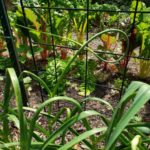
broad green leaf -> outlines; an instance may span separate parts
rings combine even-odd
[[[150,21],[150,14],[148,13],[143,13],[143,22],[148,23],[149,25]],[[145,12],[149,12],[150,11],[150,7],[146,7],[148,8],[144,8],[143,11]]]
[[[142,127],[137,127],[138,130],[145,134],[150,134],[150,128],[145,126],[147,125],[146,124]]]
[[[31,10],[33,9],[26,8],[25,11],[27,19],[31,21],[29,22],[32,22],[35,26],[37,30],[40,28],[40,23],[36,20],[38,20],[37,15],[35,15],[35,13]],[[21,7],[18,6],[18,10],[21,15],[18,16],[22,16],[22,12]]]
[[[136,5],[137,7],[137,11],[141,11],[145,8],[146,8],[145,2],[144,4],[142,1],[139,1],[133,0],[130,7],[130,11],[135,11],[136,9]],[[142,15],[139,13],[137,14],[136,15],[136,20],[135,18],[136,22],[138,22],[142,19]],[[130,14],[131,22],[132,23],[133,23],[134,17],[135,14],[133,13]],[[137,4],[138,2],[138,6]]]

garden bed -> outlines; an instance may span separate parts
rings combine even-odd
[[[101,82],[101,86],[96,86],[96,87],[95,91],[90,95],[93,97],[99,97],[105,100],[109,103],[115,108],[118,103],[120,96],[119,91],[111,89],[108,89],[106,85],[110,85],[110,83],[114,79],[112,78],[107,81],[108,82],[102,83]],[[33,83],[30,88],[32,88],[28,92],[28,96],[29,106],[32,108],[38,108],[41,103],[42,103],[41,99],[41,95],[39,86],[37,84]],[[84,108],[87,110],[91,110],[91,109],[95,110],[103,115],[107,116],[107,118],[111,119],[112,115],[111,109],[95,101],[86,102]],[[67,107],[71,109],[72,109],[72,105],[68,104],[69,103],[59,101],[59,102],[53,104],[53,106],[52,110],[54,116],[60,109],[61,108]],[[98,116],[94,117],[96,116],[88,118],[92,128],[94,128],[103,127],[104,123],[103,122]],[[69,88],[66,91],[66,95],[80,101],[80,100],[84,98],[83,96],[79,96],[78,93],[75,88],[71,87],[67,87]],[[18,140],[19,136],[19,133],[16,127],[13,123],[13,122],[9,125],[11,126],[11,130],[13,137],[14,141]],[[74,123],[73,127],[77,132],[81,134],[85,131],[85,128],[80,122],[75,124]],[[42,116],[40,116],[38,120],[38,123],[43,126],[43,127],[48,128],[48,123],[46,118]],[[72,138],[73,140],[74,136],[71,132],[67,132],[65,138],[66,142],[69,142]],[[74,149],[79,150],[86,150],[86,148],[82,143],[74,146]],[[0,91],[0,99],[3,99],[4,83],[2,80],[0,83],[1,84]],[[42,89],[42,94],[45,101],[48,98],[46,93]],[[144,109],[142,109],[136,119],[140,119],[144,112]],[[26,111],[26,115],[29,119],[33,114],[31,112]],[[55,143],[60,145],[61,141],[61,138],[58,138]],[[45,136],[39,132],[39,135],[37,130],[36,131],[37,133],[41,138],[45,138]],[[58,124],[54,124],[53,129],[54,130],[56,130],[59,126]],[[64,120],[65,116],[65,113],[61,115],[60,120]],[[102,145],[103,147],[103,142],[98,144],[99,149]],[[71,81],[71,84],[77,84],[79,83]],[[14,103],[12,100],[12,104],[14,108]]]
[[[150,44],[150,35],[149,2],[145,0],[141,1],[127,1],[115,0],[112,2],[108,0],[103,1],[93,0],[92,1],[76,0],[72,1],[68,0],[40,1],[42,0],[31,1],[7,0],[4,7],[3,1],[0,1],[0,5],[3,9],[0,14],[2,14],[0,32],[0,70],[2,70],[2,76],[0,72],[0,106],[1,110],[0,121],[0,148],[9,149],[35,150],[69,150],[82,150],[92,149],[90,150],[104,149],[109,150],[113,149],[124,150],[128,149],[137,150],[148,150],[150,142],[149,136],[150,134],[150,85],[150,54],[149,50]],[[25,87],[28,99],[27,107],[22,106],[22,90]],[[24,87],[20,88],[19,83],[21,79],[24,83]],[[13,66],[14,58],[17,65]],[[9,29],[6,33],[6,24]],[[11,34],[9,39],[7,33]],[[19,55],[12,54],[13,51]],[[6,75],[4,76],[4,70],[6,70]],[[18,68],[16,70],[10,67]]]

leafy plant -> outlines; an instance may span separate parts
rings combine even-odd
[[[67,63],[66,67],[62,73],[58,78],[58,83],[57,81],[55,88],[54,86],[53,94],[51,95],[55,95],[57,91],[57,89],[59,86],[61,79],[62,81],[64,76],[70,69],[70,67],[77,57],[79,53],[80,54],[85,48],[87,48],[87,50],[96,56],[99,60],[109,63],[117,63],[124,58],[127,52],[126,48],[127,50],[129,47],[129,42],[128,38],[126,34],[120,30],[116,29],[108,29],[110,30],[106,30],[98,33],[92,37],[85,43],[83,45],[71,39],[68,39],[64,37],[62,37],[58,35],[53,34],[45,32],[40,32],[40,33],[48,35],[53,35],[55,37],[63,39],[63,40],[72,42],[82,47],[80,47],[80,48],[70,60],[69,58],[68,65]],[[103,34],[107,33],[109,32],[116,32],[122,34],[122,37],[124,37],[127,45],[126,45],[123,55],[115,60],[107,60],[100,56],[91,49],[86,47],[86,45],[91,42],[91,41],[97,37],[98,37]],[[32,31],[37,31],[31,28],[26,27],[19,25],[20,26],[23,28],[25,28]]]
[[[126,43],[124,46],[124,38],[122,38],[119,34],[119,33],[116,34],[112,33],[108,33],[106,34],[102,34],[100,37],[100,42],[102,42],[98,45],[97,50],[100,51],[101,58],[102,56],[104,59],[109,61],[110,60],[115,60],[119,58],[117,58],[118,56],[114,54],[118,53],[116,54],[121,54],[125,52]],[[108,62],[103,61],[102,60],[101,65],[103,69],[103,71],[110,71],[114,74],[120,72],[118,73],[122,73],[124,70],[127,60],[127,58],[125,58],[119,62],[115,64],[111,64]]]
[[[49,60],[48,58],[48,63],[46,67],[46,70],[42,75],[43,80],[45,81],[50,89],[53,89],[55,86],[57,82],[58,77],[61,75],[65,68],[67,63],[68,63],[68,60],[58,59],[56,59],[56,65],[55,67],[55,63],[53,59],[51,57]],[[57,93],[58,91],[59,95],[62,95],[64,93],[69,81],[68,81],[65,79],[64,78],[61,82],[61,85],[59,87]]]
[[[101,99],[97,98],[88,98],[82,99],[80,103],[74,99],[63,96],[64,97],[53,97],[61,84],[66,74],[69,70],[72,64],[75,60],[77,56],[86,46],[90,42],[96,37],[108,32],[119,32],[123,34],[126,38],[128,44],[128,39],[126,35],[122,31],[118,30],[111,29],[99,33],[92,37],[88,42],[84,44],[68,62],[65,68],[61,74],[54,88],[55,89],[49,89],[45,82],[31,72],[25,71],[22,73],[19,79],[22,80],[25,75],[30,76],[37,81],[44,87],[48,94],[49,99],[47,100],[38,107],[37,110],[30,108],[24,108],[22,105],[22,100],[20,88],[18,79],[13,69],[7,69],[6,76],[6,85],[5,87],[3,105],[0,107],[4,110],[1,116],[3,124],[3,128],[1,130],[1,141],[0,148],[11,148],[15,149],[17,146],[21,149],[25,150],[36,149],[51,149],[66,150],[73,147],[76,144],[82,141],[88,148],[94,150],[98,149],[97,144],[101,142],[106,143],[102,148],[107,150],[114,149],[129,149],[134,146],[142,149],[147,150],[147,144],[149,144],[149,138],[143,133],[140,127],[146,127],[150,124],[138,123],[134,118],[135,114],[139,111],[142,106],[150,99],[150,86],[147,84],[139,82],[132,82],[126,90],[125,95],[121,99],[118,105],[113,112],[113,116],[112,119],[106,117],[102,115],[98,112],[91,110],[83,111],[82,107],[85,101],[93,100],[104,104],[111,109],[112,109],[111,105],[105,101]],[[72,109],[68,108],[62,108],[54,117],[51,111],[48,113],[42,111],[45,107],[49,105],[58,100],[63,100],[72,103],[74,107]],[[12,141],[12,138],[9,133],[9,120],[14,121],[17,127],[19,122],[20,139],[19,142]],[[87,117],[97,115],[101,118],[105,125],[101,128],[97,128],[91,129],[90,124],[87,119]],[[77,130],[72,128],[72,125],[78,121],[81,121],[86,130],[80,135]],[[39,114],[45,116],[48,120],[48,128],[46,129],[38,123]],[[70,142],[66,143],[64,138],[68,130],[73,133],[75,137]],[[16,98],[17,108],[12,108],[9,104],[10,100],[14,94]],[[33,112],[33,116],[30,118],[26,117],[23,111],[24,110]],[[59,136],[62,140],[62,143],[58,145],[54,143]],[[54,123],[59,123],[60,126],[54,131],[52,130]],[[63,121],[59,119],[63,112],[65,112],[66,116]],[[42,138],[37,134],[37,130],[46,137]],[[141,142],[138,142],[135,146],[134,141],[139,140],[137,139],[141,139]],[[127,105],[130,100],[130,106],[126,109],[125,105]],[[97,133],[101,133],[100,135]]]
[[[138,59],[140,67],[139,68],[139,75],[141,78],[145,78],[150,76],[149,71],[150,67],[149,69],[150,64],[149,66],[149,61],[145,60],[144,59],[150,58],[149,47],[149,41],[150,35],[149,31],[150,27],[149,22],[150,24],[149,14],[145,13],[140,13],[142,14],[137,14],[136,17],[136,26],[134,30],[136,37],[136,41],[138,42],[138,46],[140,46],[139,55],[139,56],[143,58],[143,59],[139,60]],[[148,7],[146,7],[145,3],[144,3],[140,1],[138,5],[138,11],[143,11],[145,12],[150,10],[150,8]],[[136,5],[136,1],[133,1],[131,5],[131,10],[135,9]],[[131,15],[131,20],[133,17],[133,15]]]
[[[0,70],[4,70],[8,67],[9,67],[13,66],[11,64],[11,60],[9,58],[1,57],[0,58]]]
[[[117,79],[114,79],[114,83],[113,83],[115,88],[120,89],[122,85],[122,81],[123,83],[122,79],[118,78],[115,78]],[[125,87],[127,87],[128,83],[128,81],[125,81],[124,84]]]
[[[118,78],[114,80],[114,87],[118,89],[120,89],[122,84],[122,80],[119,78]]]
[[[106,0],[99,0],[101,1],[97,0],[92,0],[94,4],[96,2],[101,4],[102,3],[111,4],[112,6],[112,4],[117,6],[122,9],[129,9],[129,8],[131,1],[129,0],[124,1],[122,0],[112,0],[114,1]]]
[[[36,109],[25,107],[22,106],[22,100],[21,93],[18,80],[16,75],[13,69],[9,68],[6,73],[6,84],[5,88],[4,95],[3,105],[1,105],[3,112],[1,116],[1,120],[3,124],[3,127],[0,131],[0,142],[1,140],[0,149],[17,149],[16,146],[23,150],[38,149],[43,149],[66,150],[71,148],[78,143],[81,142],[88,147],[88,149],[94,150],[98,149],[97,144],[105,141],[107,143],[100,148],[108,150],[113,149],[130,149],[137,148],[145,150],[149,149],[146,147],[149,143],[149,137],[142,132],[142,127],[146,127],[149,126],[149,123],[147,124],[135,121],[134,116],[140,109],[150,98],[150,86],[144,83],[135,81],[130,84],[126,91],[126,92],[113,112],[113,116],[112,119],[108,119],[104,116],[97,112],[93,110],[89,110],[85,111],[82,110],[82,105],[85,101],[94,100],[106,105],[111,109],[112,109],[111,105],[102,99],[89,97],[84,99],[79,102],[71,98],[63,96],[59,97],[54,97],[50,98],[43,103]],[[72,103],[74,107],[72,110],[72,112],[70,108],[63,108],[54,116],[51,114],[43,112],[44,107],[58,100],[63,100],[67,102]],[[51,126],[56,122],[60,125],[55,131],[51,132],[47,130],[41,125],[37,121],[40,115],[46,118],[51,120]],[[104,127],[91,129],[89,122],[87,121],[87,117],[93,116],[98,115],[105,123]],[[14,122],[14,124],[19,131],[20,136],[20,140],[17,142],[13,141],[9,131],[9,122]],[[74,134],[74,138],[68,143],[64,142],[60,144],[55,144],[56,139],[59,137],[63,140],[68,130]],[[83,127],[85,125],[86,131],[80,134],[78,132],[76,129],[72,128],[72,125],[81,120]],[[34,77],[38,82],[42,83],[43,87],[51,94],[46,85],[40,78],[33,74],[26,71],[22,73]],[[13,108],[9,105],[12,96],[13,96],[12,92],[14,92],[16,99],[17,106]],[[33,116],[31,118],[27,118],[23,111],[25,110],[33,113]],[[63,121],[59,119],[60,115],[66,110],[67,114]],[[42,138],[37,134],[37,130],[47,138]],[[131,104],[126,110],[125,105],[131,100]],[[11,83],[13,89],[11,89]]]
[[[25,26],[26,26],[22,12],[22,10],[20,6],[19,7],[19,3],[17,0],[15,10],[11,10],[9,13],[10,18],[12,27],[13,27],[13,32],[15,36],[17,48],[20,48],[20,45],[25,45],[29,47],[30,45],[29,41],[28,40],[29,36],[28,34],[28,30],[21,27],[16,28],[16,25],[19,24]],[[49,29],[46,24],[49,20],[48,19],[48,11],[43,11],[43,9],[38,9],[31,8],[33,7],[33,1],[28,1],[28,5],[29,5],[32,7],[30,8],[25,8],[26,21],[28,25],[28,26],[33,28],[37,31],[41,30],[45,32],[48,31],[49,31]],[[32,42],[36,42],[49,43],[50,41],[49,37],[46,36],[38,33],[38,32],[31,31],[30,33],[30,37],[32,41]],[[46,60],[48,56],[49,53],[47,47],[44,45],[40,45],[40,47],[42,50],[40,53],[41,56],[43,60]],[[42,2],[40,1],[34,1],[34,4],[40,6],[38,5],[42,5]],[[35,48],[33,48],[33,53],[35,52],[36,54]],[[31,52],[28,53],[32,53],[31,50],[31,49],[27,50]],[[22,60],[26,60],[22,58],[21,57],[21,61],[23,62]],[[44,4],[47,6],[47,5],[45,2]],[[26,54],[26,51],[25,52]]]
[[[75,76],[81,79],[81,83],[79,87],[79,91],[78,94],[82,96],[86,95],[85,94],[85,88],[86,86],[86,93],[87,97],[89,95],[95,90],[96,78],[94,74],[94,72],[96,68],[96,62],[97,61],[93,60],[92,59],[87,61],[87,70],[85,68],[86,68],[85,65],[86,65],[85,61],[78,59],[77,58],[75,67],[77,68],[77,72]],[[85,86],[85,78],[86,70],[87,72],[87,77],[86,82],[87,82]]]
[[[29,60],[32,58],[32,54],[30,50],[30,47],[28,45],[24,44],[23,45],[19,45],[19,48],[18,46],[17,50],[19,57],[19,61],[23,64],[24,64]],[[32,50],[33,48],[35,59],[36,61],[37,59],[37,58],[43,50],[43,48],[38,46],[34,46],[33,44]]]
[[[95,26],[101,31],[107,28],[109,28],[113,26],[114,27],[118,26],[117,25],[116,23],[120,22],[119,21],[119,19],[121,15],[122,14],[118,13],[117,14],[111,11],[118,11],[120,10],[116,5],[112,4],[100,4],[96,3],[91,5],[90,6],[91,9],[101,10],[102,11],[98,11],[90,14],[92,14],[92,16],[91,21],[94,26]],[[107,11],[108,12],[103,12],[103,11]]]
[[[28,149],[26,150],[33,149],[42,149],[49,148],[56,149],[60,147],[59,145],[55,144],[49,145],[49,142],[55,141],[60,134],[66,134],[66,129],[68,129],[76,135],[78,135],[78,133],[73,129],[69,127],[77,121],[82,120],[83,120],[84,123],[86,127],[90,129],[85,118],[89,116],[96,115],[98,115],[98,113],[94,111],[87,111],[83,112],[81,106],[78,102],[71,98],[65,97],[57,97],[51,98],[43,103],[37,110],[37,111],[33,109],[29,108],[23,108],[21,94],[18,80],[15,73],[13,69],[8,69],[6,74],[7,78],[6,86],[5,90],[4,99],[4,108],[3,106],[4,112],[2,138],[3,141],[1,141],[2,143],[0,146],[0,148],[10,148],[15,146],[20,146],[21,149]],[[71,116],[64,120],[64,123],[59,120],[60,115],[67,109],[64,108],[55,116],[50,115],[46,113],[41,112],[44,108],[44,107],[50,103],[56,101],[62,99],[69,102],[70,102],[75,106],[77,106]],[[51,125],[55,123],[55,121],[59,121],[60,125],[59,129],[52,133],[50,135],[46,141],[45,142],[33,131],[36,129],[40,130],[48,136],[49,134],[43,127],[39,125],[36,121],[38,118],[39,114],[43,114],[52,120],[53,123]],[[11,141],[11,137],[9,137],[9,121],[7,117],[8,116],[6,115],[14,117],[13,121],[17,124],[18,120],[19,120],[20,139],[20,143],[18,142],[12,142],[7,144],[7,142]],[[16,109],[11,109],[9,106],[9,101],[11,97],[10,82],[8,81],[11,81],[13,86],[16,97],[17,107]],[[30,119],[26,118],[23,112],[23,109],[33,112],[36,111],[30,121],[28,120]],[[96,129],[94,130],[90,130],[92,131],[85,135],[87,136],[91,135],[94,133],[100,132],[101,130],[103,131],[104,129]],[[39,78],[34,75],[33,74],[28,72],[23,72],[30,75],[35,78],[40,82]],[[32,143],[32,135],[36,140],[37,141]],[[47,90],[47,86],[45,86],[44,82],[41,82],[44,84],[42,84]],[[85,140],[85,143],[89,143],[89,142]],[[28,130],[27,128],[27,123],[29,128]],[[78,112],[79,110],[79,115],[76,111]]]

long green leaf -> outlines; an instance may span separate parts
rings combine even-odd
[[[134,81],[133,81],[126,90],[125,94],[124,94],[116,108],[114,112],[109,126],[107,131],[106,142],[107,140],[106,144],[108,142],[111,135],[112,131],[114,127],[121,117],[123,110],[122,105],[124,105],[126,103],[135,96],[137,89],[143,85],[143,84],[142,82]]]
[[[0,144],[0,149],[4,149],[9,148],[10,150],[13,146],[14,148],[20,145],[20,142],[12,142],[10,143],[4,143]],[[34,150],[32,149],[37,150],[42,146],[40,145],[44,144],[41,142],[32,142],[31,144],[31,148],[28,150]],[[53,144],[49,144],[51,145],[48,145],[48,148],[51,150],[55,149],[56,150],[62,145]]]
[[[113,106],[112,108],[111,104],[104,100],[100,98],[96,97],[87,97],[88,98],[84,98],[82,101],[81,99],[81,103],[84,103],[86,101],[98,101],[98,102],[106,105],[107,106],[112,110],[113,110]]]
[[[22,150],[28,150],[27,139],[28,139],[27,130],[27,123],[24,116],[23,111],[23,107],[22,98],[19,82],[16,74],[13,68],[8,68],[6,71],[6,80],[9,81],[5,83],[9,85],[6,85],[5,92],[6,94],[4,97],[4,107],[7,111],[8,110],[10,98],[8,100],[7,95],[7,94],[10,95],[7,93],[6,92],[11,90],[9,90],[10,88],[10,83],[7,83],[11,81],[11,82],[13,89],[16,100],[16,102],[18,110],[18,114],[20,122],[20,146]],[[7,129],[8,131],[8,128]]]
[[[29,130],[29,134],[28,143],[29,147],[30,147],[32,139],[32,137],[35,125],[36,122],[40,113],[44,108],[46,106],[52,103],[53,102],[60,100],[66,101],[71,103],[75,105],[77,107],[78,107],[79,110],[83,110],[82,109],[80,105],[77,101],[72,98],[67,97],[63,96],[58,96],[60,97],[54,97],[47,100],[39,106],[39,107],[33,116],[33,119],[32,117]]]
[[[55,118],[54,117],[54,116],[49,114],[45,112],[40,112],[40,114],[51,119]],[[79,133],[74,129],[70,127],[67,129],[74,134],[74,135],[79,136]],[[25,107],[22,108],[25,110],[33,112],[36,112],[36,109]],[[89,146],[87,147],[91,147],[91,145],[87,140],[83,140],[83,142],[87,145]],[[63,122],[59,120],[57,120],[58,123],[63,124]],[[35,126],[36,128],[36,125]]]
[[[135,98],[134,97],[134,101],[130,108],[128,109],[126,113],[123,114],[121,118],[118,122],[116,126],[111,135],[106,147],[106,150],[110,150],[110,149],[116,140],[117,138],[123,130],[128,124],[129,122],[134,116],[141,108],[150,98],[150,86],[146,84],[142,84],[144,85],[140,87]]]
[[[90,110],[88,111],[84,111],[80,113],[81,114],[75,116],[72,118],[71,118],[68,120],[63,124],[62,125],[59,129],[50,136],[45,142],[41,148],[43,150],[44,150],[44,149],[48,144],[53,142],[56,138],[62,134],[65,130],[76,122],[81,120],[90,116],[96,115],[100,115],[101,117],[101,114],[95,111]]]
[[[87,131],[76,137],[72,140],[57,150],[69,150],[67,149],[71,148],[76,144],[87,138],[92,135],[96,134],[97,133],[106,131],[106,128],[97,128],[93,129],[89,131]]]
[[[35,80],[41,84],[46,90],[49,96],[51,97],[52,95],[51,91],[47,85],[43,80],[33,73],[29,71],[23,71],[20,76],[19,79],[22,80],[23,80],[23,76],[25,75],[29,75],[30,76]]]

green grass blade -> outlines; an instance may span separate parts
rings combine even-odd
[[[6,80],[7,78],[9,82],[10,80],[13,88],[13,89],[16,100],[18,114],[20,122],[20,146],[22,150],[29,150],[28,148],[27,141],[28,137],[27,132],[28,134],[27,127],[27,123],[24,116],[23,111],[23,107],[22,98],[19,82],[16,74],[13,68],[8,68],[6,71]],[[5,109],[8,109],[10,99],[7,99],[8,98],[4,99],[5,102],[3,103],[8,105],[3,107],[5,107]],[[8,86],[7,89],[11,87],[9,87],[10,85],[9,83],[9,86],[7,85]]]
[[[71,118],[68,120],[63,124],[62,125],[59,129],[54,132],[45,142],[41,148],[43,150],[44,150],[45,147],[46,149],[47,144],[52,143],[53,143],[56,138],[62,134],[65,130],[76,122],[84,119],[85,118],[89,117],[90,116],[97,115],[101,116],[101,114],[93,110],[87,110],[89,111],[84,111],[80,113],[81,114],[75,116],[72,118]]]
[[[128,97],[136,92],[136,90],[138,90],[144,83],[145,85],[145,83],[138,81],[135,81],[131,82],[131,83],[128,88],[127,88],[125,93],[122,98],[121,97],[120,104],[121,104],[126,101]]]
[[[33,73],[29,71],[23,71],[20,76],[19,79],[22,80],[23,80],[24,75],[27,75],[31,77],[36,81],[42,85],[45,89],[50,97],[52,96],[51,90],[49,88],[45,82],[39,77]]]
[[[56,121],[57,123],[57,119],[58,121],[60,117],[66,110],[66,113],[68,109],[64,107],[65,108],[60,109],[58,113],[56,114],[54,118],[49,121],[49,132],[51,135],[52,131],[52,126],[53,126]],[[70,115],[71,117],[71,114]]]
[[[34,114],[32,119],[31,120],[29,132],[28,144],[30,145],[32,140],[32,137],[35,126],[35,124],[41,111],[45,108],[44,107],[52,103],[53,102],[57,102],[55,101],[61,100],[69,102],[73,104],[80,110],[82,110],[81,106],[80,105],[77,101],[72,98],[67,97],[63,96],[58,96],[60,97],[54,97],[47,100],[43,103],[42,103]]]
[[[102,104],[106,105],[109,109],[113,110],[113,108],[110,103],[107,102],[107,101],[97,97],[86,97],[88,98],[83,98],[85,99],[81,100],[81,103],[84,103],[86,101],[97,101],[101,104]]]
[[[49,114],[45,112],[40,112],[40,115],[42,115],[51,119],[55,118],[54,117],[54,116]],[[70,127],[67,129],[72,133],[77,136],[79,136],[79,133],[74,129]],[[36,109],[32,108],[24,107],[22,108],[27,111],[36,112]],[[91,145],[87,140],[83,140],[83,142],[87,145],[89,146],[87,147],[91,147]],[[57,120],[58,123],[62,124],[64,123],[60,120]],[[35,128],[36,126],[38,124],[35,124]]]
[[[18,142],[13,142],[11,143],[4,143],[0,144],[0,149],[10,149],[14,147],[15,148],[21,144]],[[41,146],[43,143],[41,142],[35,142],[31,143],[31,148],[28,150],[39,150]],[[51,150],[56,150],[60,147],[62,146],[60,145],[55,144],[51,144],[47,146],[49,147],[48,148]]]
[[[67,113],[67,108],[63,107],[65,108],[60,109],[60,111],[56,114],[54,118],[52,119],[51,124],[52,126],[56,121],[57,123],[57,121],[62,114],[66,111]]]
[[[10,93],[10,89],[11,83],[8,73],[6,76],[6,82],[4,91],[4,95],[3,106],[2,107],[4,112],[3,115],[4,116],[3,119],[3,139],[5,142],[9,142],[9,123],[8,125],[9,122],[7,118],[7,115],[9,107],[9,102],[11,98]]]
[[[121,112],[125,111],[122,109],[124,109],[124,105],[135,96],[136,92],[144,83],[136,81],[133,81],[126,90],[125,94],[124,95],[121,99],[117,107],[114,112],[109,126],[107,131],[106,142],[107,140],[106,144],[108,142],[112,132],[114,126],[116,126],[116,124],[119,120],[120,119],[122,114],[124,114]]]
[[[44,140],[38,135],[34,132],[33,133],[33,138],[34,138],[36,142],[43,142]]]
[[[76,137],[72,140],[57,150],[69,150],[67,149],[71,148],[76,144],[87,138],[92,135],[96,134],[97,133],[106,131],[106,128],[97,128],[87,131]]]

